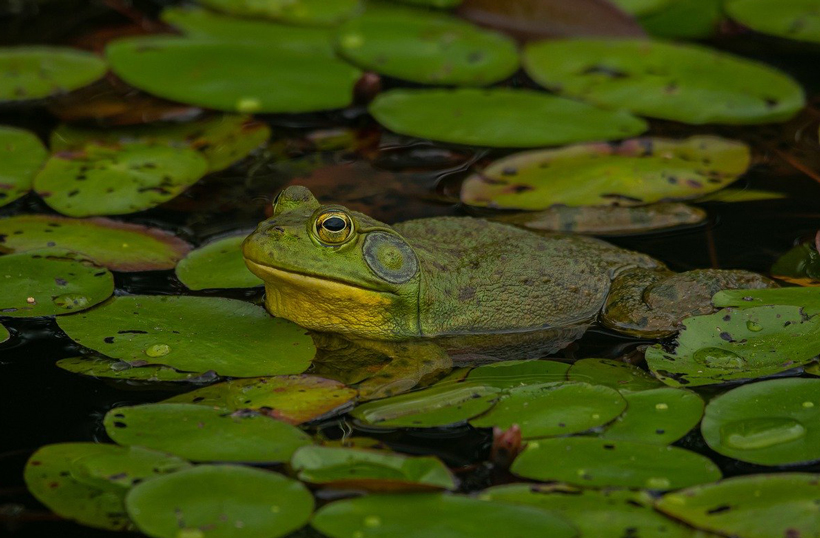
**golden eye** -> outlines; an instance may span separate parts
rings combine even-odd
[[[315,227],[318,238],[324,243],[337,245],[346,242],[351,235],[353,227],[352,222],[348,214],[339,210],[331,210],[321,214],[317,217]]]

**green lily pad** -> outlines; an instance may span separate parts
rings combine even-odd
[[[435,457],[410,457],[383,451],[346,448],[307,446],[296,451],[290,465],[298,474],[298,478],[304,482],[334,487],[362,489],[373,491],[390,491],[444,489],[453,490],[456,486],[453,476],[444,464]]]
[[[166,400],[169,403],[192,403],[223,408],[233,411],[249,409],[294,425],[338,414],[351,406],[356,397],[357,391],[339,382],[315,376],[314,375],[267,377],[231,380],[201,388]]]
[[[792,287],[760,290],[725,290],[717,293],[712,300],[714,305],[719,307],[752,308],[764,305],[792,305],[802,308],[805,314],[811,316],[820,313],[820,293],[817,289]]]
[[[661,382],[642,369],[627,363],[618,360],[589,358],[576,361],[569,369],[567,375],[568,380],[607,386],[625,393],[656,389],[665,386]]]
[[[717,452],[738,460],[763,465],[782,465],[812,462],[820,460],[820,379],[775,379],[738,387],[712,400],[707,407],[701,427],[704,438],[711,448]]]
[[[0,315],[14,317],[35,317],[68,314],[89,308],[103,301],[112,295],[114,288],[114,279],[112,274],[105,268],[98,265],[81,254],[63,249],[52,248],[35,250],[0,256],[0,276],[3,280],[3,284],[0,288]]]
[[[7,328],[1,324],[0,325],[0,343],[6,342],[10,339],[11,335]]]
[[[498,88],[489,90],[463,88],[455,90],[414,90],[396,89],[379,94],[370,106],[370,111],[377,121],[387,128],[400,134],[459,144],[499,147],[530,147],[567,144],[575,142],[621,139],[639,134],[646,129],[646,123],[624,111],[607,111],[586,104],[533,91]]]
[[[639,21],[642,27],[651,35],[658,38],[677,39],[705,39],[715,34],[724,18],[723,0],[687,0],[683,1],[675,0],[664,9],[642,16]]]
[[[657,501],[656,508],[662,512],[695,527],[712,531],[728,536],[741,536],[745,538],[799,537],[808,538],[817,536],[820,513],[820,483],[816,474],[802,473],[784,473],[780,474],[761,474],[731,478],[714,484],[707,484],[668,494]]]
[[[402,3],[436,8],[441,9],[447,9],[456,7],[461,4],[464,0],[396,0]]]
[[[253,412],[232,412],[228,410],[197,405],[160,403],[126,407],[118,407],[109,411],[104,418],[106,433],[117,443],[123,445],[136,445],[177,455],[193,461],[224,461],[258,463],[268,463],[288,461],[296,449],[312,443],[310,437],[298,429],[290,425]]]
[[[274,472],[234,465],[202,465],[175,474],[145,482],[132,489],[126,500],[128,513],[138,528],[147,535],[159,538],[275,538],[287,535],[305,525],[313,512],[314,502],[311,493],[300,483]]]
[[[339,28],[337,35],[337,46],[340,54],[359,67],[392,77],[418,83],[463,86],[483,86],[506,79],[518,69],[519,61],[516,43],[504,35],[483,29],[451,16],[406,8],[389,8],[385,5],[369,9],[362,15],[348,21]]]
[[[192,251],[184,259],[180,261],[175,270],[177,278],[189,289],[196,290],[222,288],[249,288],[261,286],[265,283],[247,269],[241,250],[241,246],[248,233],[242,233],[212,241]]]
[[[511,360],[484,365],[470,370],[467,376],[468,382],[505,389],[521,386],[545,383],[565,380],[566,373],[569,368],[569,364],[556,361],[544,360]]]
[[[172,269],[180,259],[184,257],[191,248],[186,242],[163,230],[101,218],[83,219],[74,219],[48,215],[21,215],[0,219],[0,251],[22,251],[43,248],[62,248],[83,253],[101,265],[115,271],[142,271]]]
[[[641,442],[652,444],[668,445],[683,437],[699,423],[704,411],[704,402],[696,393],[687,390],[666,387],[636,392],[631,392],[623,395],[628,405],[624,413],[598,435],[600,438]]]
[[[357,12],[360,6],[360,0],[214,0],[199,0],[199,3],[213,9],[233,15],[252,18],[265,18],[295,24],[324,26],[335,24],[351,16]]]
[[[242,301],[212,297],[168,296],[128,296],[115,298],[94,310],[59,319],[58,325],[72,340],[104,355],[131,363],[167,365],[181,371],[198,372],[212,370],[221,376],[246,377],[302,373],[308,366],[316,351],[312,341],[302,328],[284,319],[272,318],[261,308]]]
[[[605,107],[626,109],[637,114],[691,124],[721,123],[730,124],[751,124],[786,121],[804,106],[803,89],[788,76],[766,65],[696,45],[639,40],[574,39],[541,42],[528,45],[524,55],[525,70],[536,82],[563,95],[582,99]]]
[[[126,362],[114,360],[102,357],[81,356],[58,360],[56,366],[67,371],[91,377],[121,380],[153,382],[197,382],[213,380],[216,376],[200,373],[182,372],[166,366],[154,365],[134,366]]]
[[[506,430],[515,424],[520,425],[523,439],[531,439],[580,433],[605,424],[619,416],[627,408],[627,403],[616,390],[604,386],[581,383],[547,383],[549,384],[531,385],[510,389],[489,412],[471,420],[470,424],[476,427],[496,427]]]
[[[694,199],[718,190],[733,182],[746,171],[750,163],[750,150],[745,144],[710,136],[699,136],[681,140],[650,138],[633,139],[616,144],[596,143],[514,154],[494,162],[490,166],[466,179],[462,185],[461,200],[468,205],[531,210],[542,210],[556,205],[571,206],[643,205],[666,200]]]
[[[813,241],[807,241],[796,246],[779,258],[771,268],[771,275],[778,279],[804,286],[820,286],[820,255]]]
[[[371,402],[356,407],[350,414],[355,418],[370,427],[387,428],[398,428],[402,427],[421,428],[442,427],[464,422],[489,410],[500,397],[501,389],[485,385],[466,383],[447,383],[422,390]]]
[[[816,43],[820,43],[820,9],[816,0],[790,0],[786,2],[773,2],[769,0],[726,0],[724,4],[726,12],[732,19],[741,24],[758,32],[794,40]]]
[[[104,451],[91,450],[89,455],[79,457],[71,462],[70,469],[71,475],[75,480],[90,486],[98,486],[103,489],[110,485],[118,486],[127,489],[147,479],[179,471],[191,466],[189,462],[178,457],[140,447],[123,447],[112,445],[101,445],[108,448]]]
[[[673,351],[669,351],[661,344],[650,347],[645,354],[649,369],[663,382],[672,386],[698,386],[768,376],[797,367],[809,362],[820,353],[820,316],[806,317],[800,307],[779,305],[750,308],[728,308],[710,315],[690,317],[684,320]]]
[[[624,11],[635,16],[643,16],[662,10],[677,0],[613,0],[614,4]]]
[[[0,102],[34,100],[65,93],[85,86],[101,78],[106,72],[106,63],[96,55],[74,49],[63,47],[15,47],[11,48],[0,48]]]
[[[654,490],[670,490],[718,480],[722,476],[719,468],[706,457],[680,448],[628,441],[610,440],[593,437],[566,437],[532,441],[513,463],[511,471],[520,477],[542,481],[559,481],[585,487],[613,487],[642,488]]]
[[[151,36],[119,40],[109,44],[106,50],[112,70],[129,84],[154,95],[187,104],[231,112],[283,113],[312,112],[346,107],[352,102],[354,86],[361,74],[359,70],[340,60],[318,53],[306,53],[264,43],[256,44]]]
[[[474,538],[484,536],[503,536],[507,538],[531,538],[535,536],[554,538],[571,538],[577,535],[576,530],[563,519],[539,509],[485,501],[463,496],[434,493],[417,494],[371,495],[334,502],[321,508],[313,517],[311,525],[320,532],[332,538],[428,538],[434,536],[445,536],[449,538]]]
[[[31,190],[32,183],[35,175],[45,161],[48,153],[39,138],[31,132],[11,127],[0,126],[0,162],[4,163],[0,172],[0,207],[17,200]]]
[[[696,203],[718,202],[729,203],[736,203],[785,199],[789,196],[780,192],[753,189],[739,188],[726,188],[696,199]]]

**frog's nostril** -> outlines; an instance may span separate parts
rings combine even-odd
[[[272,231],[277,232],[281,234],[285,232],[285,230],[283,227],[279,226],[275,226],[271,228]]]

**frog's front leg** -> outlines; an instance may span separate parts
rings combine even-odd
[[[711,303],[712,296],[719,291],[727,289],[756,289],[776,286],[772,280],[750,271],[705,269],[679,273],[641,268],[635,268],[622,273],[613,282],[601,315],[603,325],[619,332],[639,337],[658,338],[671,335],[680,329],[682,320],[688,316],[709,314],[716,310]]]

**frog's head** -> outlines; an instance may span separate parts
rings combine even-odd
[[[419,335],[418,308],[420,268],[415,252],[394,229],[361,213],[351,211],[339,205],[321,205],[306,187],[292,186],[282,191],[274,201],[273,216],[259,225],[243,244],[243,255],[250,270],[264,280],[266,289],[266,307],[272,315],[289,319],[308,329],[345,334],[372,339],[400,339]]]

